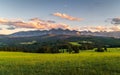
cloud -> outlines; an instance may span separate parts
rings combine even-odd
[[[80,30],[85,31],[93,31],[91,32],[100,31],[106,31],[107,29],[107,27],[101,26],[83,26],[85,27],[80,27]]]
[[[120,23],[120,18],[113,18],[111,22],[111,23],[115,25],[119,25]]]
[[[114,31],[120,31],[120,26],[114,26],[110,27],[111,30]]]
[[[84,19],[80,18],[73,17],[69,15],[62,13],[56,12],[58,13],[53,13],[54,16],[58,16],[58,17],[72,21],[80,21]]]
[[[27,21],[25,21],[17,19],[6,19],[0,18],[0,24],[2,25],[6,25],[11,26],[17,28],[28,28],[37,29],[41,29],[46,30],[55,28],[54,29],[60,28],[65,29],[72,29],[69,25],[62,23],[56,23],[55,21],[47,20],[47,21],[39,19],[40,18],[34,18],[30,19]],[[7,28],[10,29],[14,29],[12,28]]]
[[[49,20],[46,22],[53,23],[57,23],[55,21]]]
[[[107,32],[114,31],[120,31],[120,26],[107,26],[109,27],[103,26],[83,26],[85,27],[80,27],[79,31],[90,31],[94,32],[98,31],[96,32],[107,31]]]
[[[14,30],[15,28],[16,27],[11,27],[11,26],[6,29],[10,30]]]
[[[9,21],[6,19],[0,18],[0,23],[5,23]]]
[[[109,22],[114,25],[120,25],[120,18],[107,18],[109,19],[105,20],[105,22]]]

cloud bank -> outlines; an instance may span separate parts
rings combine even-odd
[[[11,27],[7,29],[14,29],[14,27],[17,28],[27,28],[38,29],[42,29],[47,30],[55,28],[54,29],[60,28],[63,29],[71,29],[69,25],[62,23],[56,23],[55,21],[47,20],[49,21],[42,20],[38,18],[34,18],[30,19],[27,21],[20,20],[16,19],[6,19],[0,18],[0,24],[3,25],[7,25]]]
[[[37,18],[32,18],[27,21],[26,21],[19,19],[8,19],[0,18],[0,24],[2,25],[6,25],[10,27],[6,28],[8,30],[15,30],[17,28],[21,29],[19,28],[37,29],[44,30],[49,30],[54,28],[55,29],[61,28],[62,29],[76,30],[83,31],[93,31],[91,32],[100,31],[120,31],[120,25],[119,27],[120,22],[120,18],[115,18],[111,19],[112,24],[117,24],[117,27],[116,25],[112,26],[89,26],[75,27],[70,27],[69,25],[62,23],[57,23],[54,21],[48,20],[44,20]],[[1,31],[3,29],[1,28],[0,28]]]
[[[58,17],[72,21],[80,21],[84,19],[80,18],[73,17],[67,14],[56,12],[58,13],[53,13],[53,15]]]

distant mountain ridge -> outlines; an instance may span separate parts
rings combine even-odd
[[[52,30],[47,30],[39,31],[41,30],[29,31],[25,31],[14,33],[8,36],[13,37],[28,37],[37,36],[50,35],[80,35],[80,32],[79,31],[71,30],[73,31],[66,29],[67,30],[59,29],[50,29]]]
[[[96,36],[105,37],[109,37],[120,38],[120,31],[108,32],[98,32],[84,31],[69,30],[68,29],[64,30],[65,29],[52,29],[50,30],[46,30],[40,31],[42,30],[27,31],[23,31],[14,33],[6,36],[4,35],[0,35],[0,38],[5,37],[27,37],[42,36],[46,35],[53,36],[58,35],[62,35],[77,36]]]
[[[109,37],[120,38],[120,31],[108,32],[95,32],[87,31],[83,31],[79,33],[82,35],[80,36],[84,35],[91,36],[96,36],[105,37]]]

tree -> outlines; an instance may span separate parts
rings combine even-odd
[[[104,49],[101,47],[99,47],[94,51],[99,52],[104,52]]]
[[[75,53],[79,53],[79,46],[73,45],[72,44],[72,49],[74,52]]]
[[[68,50],[66,50],[70,53],[72,53],[73,50],[70,44],[68,44]]]

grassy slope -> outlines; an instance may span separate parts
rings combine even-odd
[[[68,53],[60,54],[41,54],[29,53],[11,52],[0,52],[0,75],[120,75],[120,49],[109,49],[110,52],[99,53],[91,51],[84,51],[78,54],[66,54]]]
[[[68,42],[73,45],[81,46],[78,42]]]

